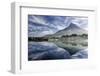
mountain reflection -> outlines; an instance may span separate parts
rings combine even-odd
[[[30,41],[28,44],[28,60],[31,60],[29,61],[34,60],[49,60],[53,59],[51,60],[56,59],[70,59],[83,58],[87,58],[88,57],[87,54],[87,50],[86,50],[81,47],[85,47],[79,44],[74,44],[74,45],[70,43],[69,43],[65,46],[68,46],[66,48],[56,44],[61,44],[62,45],[63,44],[64,47],[65,43],[60,43],[61,42],[56,43],[55,41],[55,43],[51,42],[36,42]],[[81,46],[80,48],[78,47]]]

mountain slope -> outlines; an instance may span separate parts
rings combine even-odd
[[[59,31],[52,35],[47,35],[48,38],[49,36],[52,37],[61,37],[63,35],[67,35],[76,34],[80,35],[83,34],[87,34],[87,31],[79,27],[75,24],[71,23],[68,27],[64,29]]]

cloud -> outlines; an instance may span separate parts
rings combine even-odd
[[[38,16],[30,15],[28,16],[29,20],[30,21],[35,23],[44,24],[45,25],[46,24],[46,20],[41,16]]]
[[[87,27],[88,22],[87,18],[82,17],[78,17],[66,16],[51,16],[37,15],[28,15],[28,31],[29,37],[39,36],[38,37],[44,36],[49,34],[53,34],[60,30],[67,28],[70,24],[71,23],[73,23],[82,28],[86,29]]]
[[[80,27],[84,29],[87,29],[88,27],[88,18],[84,17],[83,19],[83,17],[79,18],[81,17],[77,17],[73,19],[72,22],[73,23]]]

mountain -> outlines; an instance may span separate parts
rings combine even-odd
[[[80,35],[83,34],[87,34],[87,31],[81,28],[75,24],[71,23],[68,27],[55,33],[55,34],[45,36],[48,37],[61,37],[63,35],[67,35],[76,34]]]

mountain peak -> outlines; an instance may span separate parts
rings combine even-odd
[[[57,36],[61,37],[63,35],[67,35],[76,34],[80,35],[83,34],[87,34],[87,31],[81,28],[75,24],[71,23],[69,26],[64,29],[59,31],[52,35],[50,36]]]
[[[81,28],[75,24],[71,23],[67,28],[63,29],[64,30],[69,29],[67,30],[72,29],[70,30],[75,29],[83,29]]]

